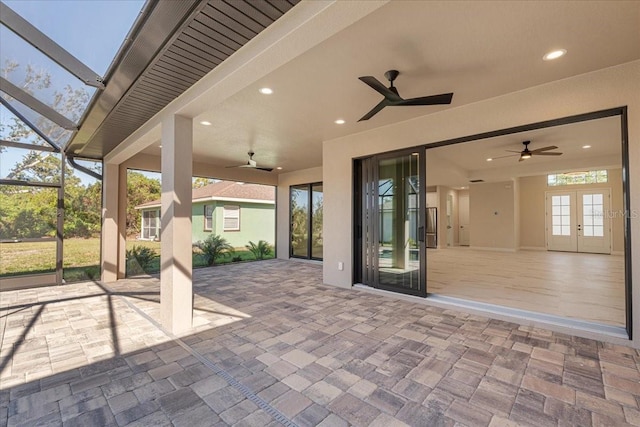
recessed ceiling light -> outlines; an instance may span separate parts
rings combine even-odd
[[[283,168],[279,166],[275,168],[278,170],[282,170]]]
[[[273,93],[273,91],[272,89],[267,87],[264,87],[259,89],[259,92],[263,94],[268,95]]]
[[[568,52],[564,49],[557,49],[559,50],[554,50],[550,52],[549,52],[543,56],[543,60],[548,61],[552,60],[557,59],[565,55]]]
[[[210,126],[211,124],[211,122],[207,121],[201,121],[200,124],[206,126]]]
[[[338,119],[333,122],[340,125],[345,123],[345,120],[343,119]]]
[[[493,161],[493,158],[487,158],[486,161],[489,162]]]
[[[591,145],[586,145],[582,146],[583,149],[587,149],[591,148]]]

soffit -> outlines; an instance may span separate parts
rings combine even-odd
[[[67,151],[71,154],[89,158],[101,158],[173,100],[296,4],[300,0],[231,1],[213,0],[206,1],[185,0],[181,1],[162,1],[157,3],[147,21],[132,38],[131,43],[112,75],[108,77],[105,90],[97,95]]]

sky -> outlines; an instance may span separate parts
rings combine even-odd
[[[104,76],[144,5],[144,0],[3,0],[4,3],[90,68],[100,76]],[[5,68],[8,60],[19,63],[21,67],[7,77],[11,82],[18,85],[24,81],[24,71],[27,64],[37,69],[43,69],[50,73],[52,85],[50,89],[34,89],[34,95],[44,103],[51,104],[55,91],[68,85],[75,89],[84,88],[91,97],[96,90],[84,84],[2,25],[0,29],[0,67]],[[11,149],[0,154],[0,176],[4,177],[14,164],[20,160],[23,150]],[[0,123],[6,123],[13,116],[3,106],[0,110]],[[35,121],[37,114],[27,110],[29,120]],[[92,180],[81,173],[76,174],[84,180]]]

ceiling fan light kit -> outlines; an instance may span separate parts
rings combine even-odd
[[[388,88],[382,83],[372,76],[364,76],[358,78],[363,82],[379,93],[385,98],[357,121],[363,121],[368,120],[387,106],[414,106],[437,105],[444,105],[452,103],[453,93],[448,93],[444,94],[405,99],[400,96],[398,91],[393,83],[400,73],[396,70],[390,70],[385,73],[385,77],[391,83]]]

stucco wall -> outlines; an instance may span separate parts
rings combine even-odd
[[[628,114],[631,202],[630,208],[632,212],[640,212],[640,60],[554,82],[472,104],[466,105],[354,135],[327,141],[323,143],[324,209],[324,241],[325,245],[324,270],[324,283],[347,288],[352,285],[353,270],[352,225],[352,158],[501,129],[617,107],[628,106]],[[640,346],[640,267],[633,271],[633,294],[635,346]],[[631,232],[632,251],[637,259],[640,254],[640,219],[632,219]],[[338,262],[344,262],[344,270],[337,270]]]

